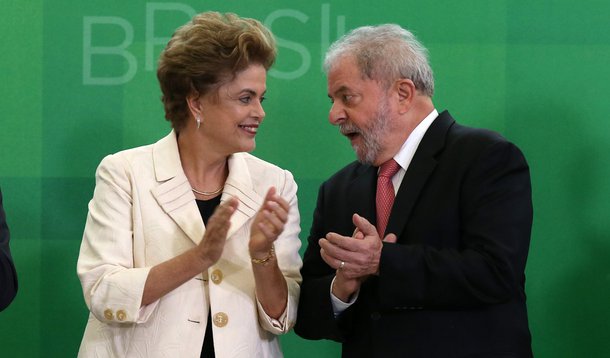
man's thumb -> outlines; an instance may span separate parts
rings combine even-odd
[[[386,236],[383,240],[383,242],[390,243],[396,243],[397,241],[397,236],[394,234],[391,233],[387,235]]]

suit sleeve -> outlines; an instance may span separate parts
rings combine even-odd
[[[102,322],[117,323],[117,321],[105,316],[105,311],[114,312],[121,311],[125,313],[121,323],[146,322],[159,301],[141,308],[141,304],[144,287],[150,268],[142,268],[134,267],[132,201],[132,182],[128,164],[115,154],[105,158],[100,164],[96,173],[96,185],[93,197],[89,204],[89,209],[77,264],[77,272],[81,283],[86,304],[94,316]]]
[[[340,320],[335,319],[330,296],[330,286],[335,274],[334,270],[327,265],[321,257],[318,240],[326,235],[324,222],[326,218],[324,211],[325,203],[325,187],[323,184],[319,191],[316,209],[314,213],[312,226],[308,240],[308,246],[304,254],[302,274],[303,278],[297,323],[295,327],[295,332],[304,339],[330,339],[341,342],[342,336],[339,324]]]
[[[2,195],[0,191],[0,311],[4,310],[12,301],[16,295],[18,287],[17,277],[16,272],[11,255],[9,244],[10,236],[4,210],[2,204]]]
[[[457,221],[459,229],[454,234],[457,238],[457,244],[444,246],[384,244],[380,264],[379,287],[378,296],[382,306],[388,309],[399,308],[427,308],[460,309],[495,304],[523,297],[524,273],[530,239],[532,219],[531,187],[529,169],[524,157],[517,147],[505,141],[497,141],[482,150],[478,157],[473,159],[463,178],[452,178],[452,180],[463,180],[460,186]],[[447,243],[454,238],[446,237]],[[444,225],[436,221],[435,225]]]

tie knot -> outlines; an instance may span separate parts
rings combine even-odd
[[[379,171],[378,176],[381,176],[390,178],[394,176],[398,171],[400,169],[400,165],[393,159],[391,159],[386,162],[382,164]]]

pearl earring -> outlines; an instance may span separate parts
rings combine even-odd
[[[197,129],[199,129],[201,124],[201,119],[199,115],[196,115]]]

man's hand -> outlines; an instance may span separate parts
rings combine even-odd
[[[328,233],[325,238],[319,239],[319,244],[321,248],[321,256],[326,263],[337,270],[335,281],[333,288],[333,294],[343,301],[347,301],[351,295],[359,289],[361,283],[369,276],[379,272],[379,262],[383,245],[375,227],[369,221],[357,214],[354,214],[352,219],[356,229],[352,237],[345,236],[334,233]],[[386,242],[395,243],[397,239],[395,234],[388,234],[382,242]]]

